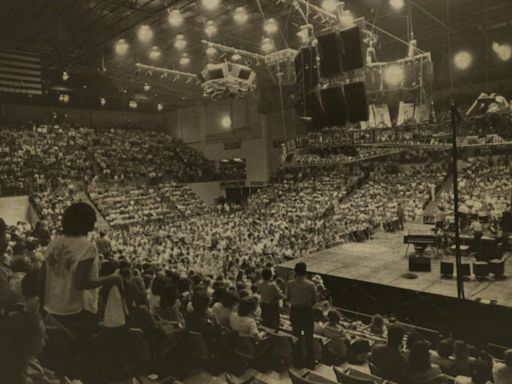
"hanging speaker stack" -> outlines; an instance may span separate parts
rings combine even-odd
[[[361,81],[352,82],[355,71],[364,67],[365,63],[362,46],[362,41],[360,27],[355,27],[318,36],[318,47],[305,47],[300,50],[295,61],[298,91],[297,106],[299,113],[312,122],[309,127],[312,130],[317,130],[325,126],[343,125],[347,122],[355,123],[368,120],[368,108],[365,84]],[[320,94],[314,90],[321,81],[333,86],[322,87]],[[343,81],[336,80],[341,77]],[[319,58],[319,65],[317,59],[317,54]]]

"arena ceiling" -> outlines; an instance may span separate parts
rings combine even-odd
[[[264,19],[271,17],[278,19],[280,29],[273,39],[278,49],[289,47],[297,48],[299,44],[296,33],[304,21],[289,0],[223,0],[217,9],[209,11],[195,0],[2,0],[0,4],[0,48],[23,49],[41,54],[44,73],[44,83],[49,92],[74,92],[84,99],[101,96],[108,98],[137,97],[142,101],[160,102],[173,107],[195,103],[203,97],[200,87],[196,84],[173,78],[162,79],[158,76],[147,77],[135,71],[135,62],[152,64],[148,56],[149,47],[158,46],[162,54],[156,65],[198,74],[206,62],[205,47],[200,40],[205,39],[204,26],[209,19],[218,25],[218,33],[211,41],[258,53],[264,33],[262,26]],[[443,85],[449,72],[448,53],[464,48],[473,50],[487,57],[492,54],[491,43],[495,41],[512,43],[512,0],[411,0],[410,13],[406,9],[394,10],[388,0],[346,0],[346,7],[357,17],[363,17],[394,35],[406,40],[407,32],[406,16],[410,14],[418,47],[432,52],[437,80]],[[377,53],[382,60],[404,57],[407,48],[386,35],[381,34]],[[185,50],[192,61],[185,69],[178,63],[181,53],[173,45],[177,34],[183,34],[187,42]],[[495,70],[510,75],[510,64],[497,63],[490,57],[485,62],[487,80]],[[154,35],[150,45],[139,43],[136,33],[141,24],[150,26]],[[174,28],[168,23],[168,11],[178,8],[185,19],[182,27]],[[233,20],[233,11],[240,6],[245,7],[249,15],[248,21],[240,25]],[[119,39],[125,39],[129,46],[128,54],[122,57],[116,54],[114,46]],[[71,76],[65,83],[62,79],[63,70]],[[145,92],[142,85],[149,82],[152,88]],[[312,18],[312,24],[321,24],[321,20]],[[479,67],[475,67],[475,73],[481,74]],[[317,6],[321,0],[311,0]]]

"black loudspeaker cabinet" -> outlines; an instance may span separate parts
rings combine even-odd
[[[354,123],[362,121],[368,121],[369,117],[368,104],[367,105],[366,91],[364,82],[354,82],[356,83],[345,84],[344,89],[345,97],[347,109],[348,119],[351,123]]]
[[[440,272],[442,276],[453,276],[454,272],[454,262],[452,261],[441,261],[440,266]]]
[[[319,81],[317,59],[317,52],[316,48],[310,47],[305,47],[300,49],[295,59],[295,65],[296,81],[299,88],[298,93],[307,94],[311,92],[315,88]]]
[[[345,101],[342,88],[340,86],[327,88],[321,90],[321,95],[322,103],[324,108],[325,116],[325,122],[327,126],[344,125],[347,119],[347,113]]]
[[[340,75],[343,71],[341,59],[342,50],[340,46],[340,39],[338,33],[331,33],[326,35],[318,36],[318,47],[320,58],[320,72],[322,77],[330,77]]]
[[[341,62],[343,71],[349,71],[361,68],[364,66],[364,59],[362,47],[361,35],[360,28],[356,26],[352,28],[341,31],[339,37],[340,41],[341,53]]]
[[[409,256],[409,271],[412,272],[431,272],[431,262],[430,258],[426,257]]]
[[[295,106],[297,110],[300,117],[307,117],[311,119],[307,124],[307,128],[308,132],[314,132],[318,131],[326,126],[325,114],[320,100],[316,93],[312,92],[303,97],[297,102]]]

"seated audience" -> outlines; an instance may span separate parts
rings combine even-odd
[[[407,360],[404,357],[402,353],[402,343],[405,333],[401,326],[394,324],[390,324],[387,328],[387,344],[385,345],[376,344],[373,348],[369,360],[378,370],[380,375],[385,379],[393,381],[397,383],[405,383],[407,378],[408,370]]]
[[[504,362],[502,363],[497,363],[494,367],[492,371],[495,384],[505,384],[512,383],[512,349],[508,349],[504,354],[503,358]]]

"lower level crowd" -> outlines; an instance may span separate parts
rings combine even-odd
[[[296,263],[293,279],[287,281],[277,276],[272,259],[238,258],[221,273],[212,273],[213,268],[196,269],[183,260],[181,264],[163,263],[149,256],[140,261],[112,253],[112,244],[103,233],[94,242],[88,236],[95,226],[96,212],[86,203],[74,203],[65,209],[61,220],[62,234],[50,240],[41,228],[32,229],[21,223],[16,227],[8,227],[0,220],[0,339],[0,372],[5,383],[57,383],[74,378],[87,383],[105,383],[143,373],[157,373],[160,377],[179,371],[180,365],[192,359],[223,361],[249,356],[275,364],[293,364],[313,369],[318,360],[337,366],[368,367],[373,374],[400,384],[451,383],[455,378],[476,384],[491,382],[498,384],[510,383],[512,376],[512,350],[506,351],[502,361],[497,361],[484,350],[476,350],[460,340],[444,339],[434,345],[417,331],[406,328],[398,321],[375,315],[370,325],[352,321],[333,306],[330,293],[318,274],[309,279],[306,264]],[[36,238],[48,240],[39,245]]]

